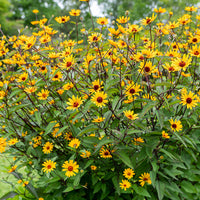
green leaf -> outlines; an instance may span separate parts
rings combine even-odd
[[[89,133],[95,130],[98,130],[99,129],[96,125],[92,124],[86,127],[78,133],[77,137],[79,137],[86,133]]]
[[[182,136],[180,136],[175,132],[173,133],[182,144],[187,148],[187,146],[185,142],[181,137]]]
[[[160,112],[161,111],[157,110],[155,112],[160,126],[162,130],[163,126],[163,117]]]
[[[109,139],[106,137],[105,137],[97,144],[96,149],[94,152],[94,153],[98,151],[99,151],[100,148],[104,145],[108,144],[113,143],[113,140]]]
[[[167,156],[173,160],[178,160],[173,154],[168,151],[167,151],[164,149],[160,149],[160,152],[162,152],[167,155]]]
[[[82,174],[78,173],[75,178],[74,180],[74,184],[73,182],[74,186],[78,186],[80,182],[81,176],[81,175]]]
[[[56,122],[50,122],[46,128],[45,131],[44,136],[51,132],[51,131],[56,124]]]
[[[184,180],[184,181],[181,182],[181,188],[183,188],[186,192],[191,193],[196,193],[197,192],[196,189],[192,184],[193,183]]]
[[[41,113],[37,111],[33,114],[35,114],[36,122],[37,120],[38,125],[41,125],[42,119],[40,114]]]
[[[95,160],[91,160],[87,161],[87,162],[84,167],[84,169],[85,169],[91,165],[94,161]]]
[[[118,96],[117,96],[113,99],[112,104],[112,108],[114,111],[117,107],[120,101],[119,102],[120,97]]]
[[[17,193],[12,191],[10,192],[9,192],[0,198],[0,200],[7,200],[9,198],[14,198],[16,195],[20,195]]]
[[[130,159],[128,155],[124,152],[120,151],[114,153],[121,159],[119,160],[123,160],[121,161],[125,163],[123,164],[125,164],[129,167],[133,169],[134,169],[133,164],[132,164]]]
[[[158,195],[158,199],[161,200],[163,199],[164,195],[165,188],[165,184],[163,182],[157,181],[156,181],[155,185]]]
[[[141,118],[149,111],[154,107],[156,106],[157,102],[154,101],[152,102],[147,103],[147,104],[143,109],[139,116],[139,118]]]
[[[64,193],[66,193],[74,190],[75,189],[71,186],[67,187],[63,192]]]
[[[136,185],[137,184],[133,184],[133,188],[135,192],[139,195],[149,197],[151,197],[147,190],[141,187]]]
[[[171,87],[173,85],[169,82],[164,82],[160,83],[156,83],[154,86],[154,87],[161,86]]]
[[[118,193],[119,196],[120,194],[120,192],[119,181],[117,177],[118,176],[114,176],[112,179],[113,184],[117,193]]]

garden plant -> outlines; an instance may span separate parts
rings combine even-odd
[[[33,10],[36,16],[36,20],[32,22],[31,35],[24,35],[23,30],[17,35],[10,37],[1,32],[2,36],[0,40],[0,65],[1,69],[0,92],[0,156],[7,159],[10,164],[10,169],[5,168],[8,177],[0,180],[12,186],[13,190],[8,192],[2,199],[14,198],[18,199],[57,200],[71,199],[88,200],[164,200],[200,199],[200,69],[199,65],[200,59],[200,15],[198,15],[198,7],[185,7],[184,14],[173,20],[173,12],[168,12],[163,8],[154,9],[152,16],[144,18],[136,24],[129,24],[129,11],[112,22],[107,18],[103,17],[95,19],[91,17],[92,27],[87,31],[83,23],[80,10],[73,9],[65,16],[37,19],[38,10]],[[66,33],[62,33],[54,29],[51,23],[52,19],[62,26],[68,23],[74,24],[74,29]],[[13,176],[16,181],[8,182],[9,176]],[[70,38],[73,31],[77,38]]]

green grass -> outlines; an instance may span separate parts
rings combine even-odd
[[[4,154],[0,154],[0,164],[1,162],[0,167],[0,198],[6,194],[11,191],[13,191],[13,189],[11,185],[5,182],[6,181],[11,183],[15,185],[17,183],[17,179],[11,174],[8,173],[8,169],[9,170],[11,165],[10,165],[9,161],[12,162],[12,157],[8,157],[8,155]],[[13,198],[8,198],[13,200],[17,200],[19,199],[17,196]]]

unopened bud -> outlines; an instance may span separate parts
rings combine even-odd
[[[109,13],[112,17],[113,13],[112,12]]]
[[[80,17],[80,20],[83,21],[83,17]]]
[[[128,16],[129,15],[129,11],[127,11],[129,10],[125,11],[125,15]]]
[[[116,24],[115,23],[114,19],[112,22],[112,25]]]

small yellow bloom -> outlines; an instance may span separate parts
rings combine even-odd
[[[39,13],[39,10],[35,9],[31,11],[35,14]]]

